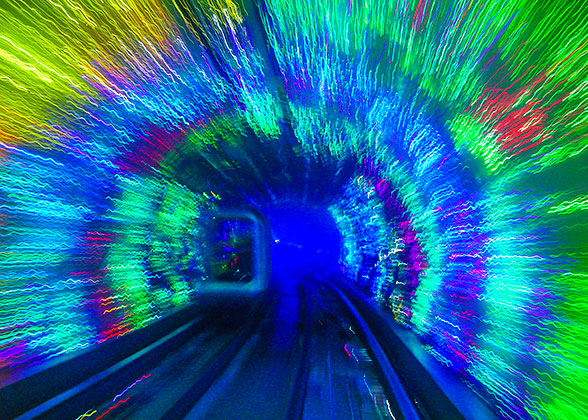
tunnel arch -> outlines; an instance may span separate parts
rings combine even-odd
[[[344,238],[361,238],[364,217],[374,217],[375,246],[363,252],[352,239],[346,248],[358,258],[342,259],[347,271],[381,270],[367,288],[372,297],[396,312],[400,323],[420,334],[437,360],[451,367],[505,418],[573,418],[586,411],[583,312],[587,261],[583,217],[586,206],[586,67],[583,63],[588,33],[580,2],[560,3],[552,10],[538,2],[398,2],[394,8],[386,2],[326,2],[189,2],[152,0],[136,6],[115,2],[109,7],[28,7],[16,1],[0,8],[4,25],[1,96],[7,101],[0,111],[3,258],[0,264],[5,305],[1,325],[5,335],[0,366],[11,369],[91,346],[141,327],[194,297],[203,263],[201,247],[202,214],[219,207],[270,203],[283,198],[331,204]],[[392,242],[412,247],[402,264],[413,265],[408,288],[386,297],[382,290],[396,270],[389,263]],[[26,37],[39,39],[47,48],[32,45]]]

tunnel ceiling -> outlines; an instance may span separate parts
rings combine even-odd
[[[588,28],[585,2],[426,0],[305,1],[157,0],[126,1],[6,0],[0,6],[0,239],[2,246],[0,262],[0,376],[9,379],[20,369],[124,335],[197,298],[199,283],[206,280],[205,242],[206,216],[220,207],[262,207],[287,201],[328,207],[342,239],[341,270],[345,276],[392,312],[398,323],[420,335],[428,352],[455,372],[505,419],[581,419],[588,411],[586,312],[588,284],[588,185],[587,64]]]

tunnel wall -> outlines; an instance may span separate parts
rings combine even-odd
[[[0,210],[1,376],[11,377],[16,370],[120,336],[195,298],[203,272],[203,214],[219,206],[262,206],[283,201],[327,202],[342,234],[344,252],[341,261],[346,276],[392,312],[399,323],[422,337],[432,355],[452,369],[505,419],[581,418],[588,410],[586,402],[586,260],[586,99],[588,24],[580,2],[502,1],[290,1],[163,1],[80,3],[37,1],[32,4],[10,0],[0,5]]]

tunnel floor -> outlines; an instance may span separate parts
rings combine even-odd
[[[241,306],[208,309],[196,320],[198,327],[184,343],[155,360],[112,374],[88,389],[71,391],[76,395],[46,411],[41,416],[25,415],[20,418],[67,419],[99,418],[118,419],[209,419],[213,420],[234,419],[268,420],[301,418],[306,419],[378,419],[395,418],[382,383],[380,370],[370,356],[366,345],[357,333],[358,327],[339,302],[325,290],[307,279],[294,287],[281,289],[284,293],[273,293],[268,302],[255,310]],[[227,356],[227,349],[236,345],[233,351]],[[227,359],[224,365],[217,363],[221,359]]]

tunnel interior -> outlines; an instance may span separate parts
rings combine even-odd
[[[585,1],[369,0],[359,1],[198,0],[84,1],[6,0],[0,6],[0,385],[13,383],[29,370],[127,335],[199,299],[199,291],[209,278],[208,259],[216,244],[207,239],[211,215],[227,209],[253,209],[264,214],[271,226],[272,289],[287,296],[300,278],[318,273],[342,278],[391,314],[395,325],[419,337],[426,352],[451,371],[503,419],[581,419],[588,413],[587,315],[588,269],[588,106],[588,21]]]
[[[270,222],[273,242],[271,255],[272,273],[272,278],[277,281],[282,278],[288,281],[318,272],[326,274],[337,272],[339,267],[340,245],[340,235],[334,220],[326,207],[302,206],[297,202],[292,203],[282,203],[263,210]]]

